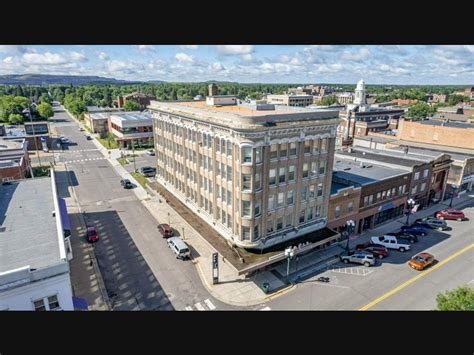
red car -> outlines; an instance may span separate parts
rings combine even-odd
[[[167,224],[159,224],[158,227],[159,232],[162,234],[163,238],[167,238],[173,236],[173,231],[169,225]]]
[[[452,208],[449,208],[444,210],[438,211],[435,213],[435,217],[444,220],[444,219],[449,220],[456,220],[461,221],[465,219],[465,216],[463,212]]]
[[[88,227],[87,230],[86,237],[88,242],[94,242],[99,240],[99,236],[97,230],[93,227]]]
[[[365,251],[370,253],[375,257],[377,257],[381,259],[388,256],[388,251],[386,247],[382,245],[366,243],[364,244],[360,244],[356,246],[356,250],[358,250]]]

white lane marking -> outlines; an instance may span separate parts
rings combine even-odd
[[[265,307],[259,310],[262,311],[269,311],[272,309],[268,306]]]
[[[192,307],[188,306],[184,308],[186,309],[184,310],[188,311],[192,311],[193,310]]]
[[[208,306],[210,310],[212,310],[216,309],[216,305],[215,307],[212,302],[208,299],[207,299],[203,301],[205,302],[204,303]]]
[[[363,276],[367,276],[369,274],[373,272],[374,271],[366,268],[361,268],[355,267],[357,268],[349,267],[351,268],[341,267],[334,267],[334,266],[327,269],[331,271],[335,272],[353,275]]]
[[[198,302],[198,304],[197,302],[194,306],[200,311],[204,311],[206,309],[201,305],[202,304]]]

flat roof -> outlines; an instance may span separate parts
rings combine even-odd
[[[357,148],[353,148],[351,152],[337,152],[337,157],[342,156],[353,159],[355,158],[365,160],[373,160],[385,163],[409,167],[412,167],[426,163],[426,159],[421,159],[417,160],[414,155],[404,154],[404,151],[391,151]]]
[[[438,120],[420,120],[422,121],[418,121],[418,123],[424,125],[441,126],[453,128],[467,128],[474,129],[474,125],[473,124],[458,122],[446,122]]]
[[[108,119],[108,118],[111,114],[112,113],[101,112],[99,113],[94,113],[89,115],[89,118],[93,120]]]
[[[22,141],[8,140],[1,139],[1,136],[0,138],[0,151],[3,150],[8,150],[19,149],[17,150],[23,149],[23,146],[25,142],[23,138]]]
[[[474,151],[470,154],[457,153],[449,151],[443,151],[441,147],[440,149],[422,148],[409,146],[408,155],[415,158],[423,159],[423,157],[436,157],[442,154],[446,154],[450,155],[452,159],[457,160],[463,160],[467,159],[474,158]],[[390,150],[387,150],[388,154],[392,154],[397,150],[401,152],[405,150],[405,146],[399,146],[395,148],[390,148]]]
[[[118,120],[125,121],[135,121],[152,120],[152,118],[150,114],[138,113],[134,113],[118,114],[118,115],[114,113],[110,115],[110,117]]]
[[[330,194],[332,195],[337,193],[338,191],[338,190],[346,188],[352,186],[352,185],[343,184],[338,182],[334,182],[334,180],[331,184],[331,190]]]
[[[55,264],[60,260],[60,253],[58,241],[58,233],[56,225],[56,218],[51,215],[54,207],[51,177],[29,179],[0,186],[0,272],[4,272],[29,265],[32,268],[40,268]]]
[[[365,164],[371,167],[361,168],[361,162],[351,159],[342,157],[337,154],[334,159],[333,176],[344,180],[349,183],[353,183],[357,186],[367,185],[378,181],[401,175],[408,174],[407,170],[386,167],[374,164]]]
[[[399,140],[396,137],[396,136],[387,135],[387,137],[372,136],[368,135],[370,136],[356,136],[354,137],[354,141],[359,140],[376,142],[377,143],[387,143]]]

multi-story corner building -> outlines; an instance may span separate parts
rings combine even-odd
[[[347,221],[352,219],[356,223],[355,230],[357,230],[359,220],[357,216],[359,212],[359,207],[361,192],[361,186],[356,187],[352,185],[341,184],[333,181],[331,185],[331,194],[328,207],[328,227],[336,231],[341,232],[345,227]]]
[[[295,95],[289,94],[291,95],[267,95],[267,102],[270,104],[290,106],[297,107],[306,107],[313,104],[313,96],[311,95],[299,94],[301,95]]]
[[[149,145],[153,137],[152,128],[152,119],[149,113],[127,113],[125,114],[113,114],[108,117],[108,131],[112,133],[120,147],[130,147],[134,143],[140,145]]]
[[[336,128],[338,123],[337,112],[268,105],[230,104],[209,105],[202,101],[180,102],[152,102],[149,108],[153,114],[153,129],[157,154],[157,180],[225,238],[238,246],[246,248],[264,248],[324,228],[326,224],[327,208],[330,190]]]

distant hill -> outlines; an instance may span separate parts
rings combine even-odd
[[[119,80],[111,78],[107,78],[98,76],[86,76],[64,75],[53,75],[31,74],[24,74],[22,75],[0,75],[0,84],[9,85],[25,84],[32,85],[54,84],[65,85],[101,84],[101,83],[106,84],[108,83],[113,84],[126,84],[143,83],[140,81],[133,81]]]

